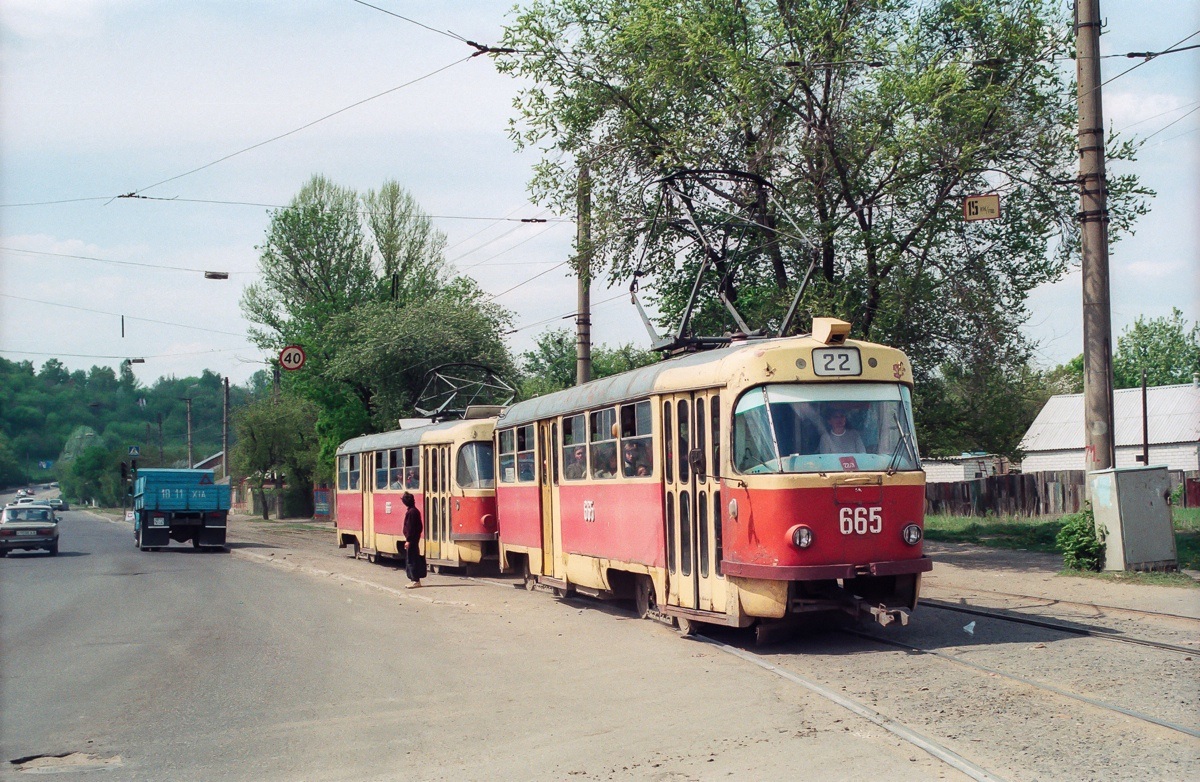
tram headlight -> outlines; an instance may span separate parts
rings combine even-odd
[[[802,525],[796,525],[789,530],[791,544],[797,548],[804,549],[808,548],[812,545],[814,538],[813,532],[809,527]]]
[[[904,542],[910,545],[915,545],[920,542],[923,536],[923,532],[920,526],[916,524],[907,524],[902,531],[902,535]]]

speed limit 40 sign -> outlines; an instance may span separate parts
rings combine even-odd
[[[306,360],[306,356],[303,348],[297,345],[292,345],[284,348],[279,355],[279,362],[281,367],[286,370],[298,370],[303,366]]]

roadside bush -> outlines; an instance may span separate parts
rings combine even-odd
[[[1061,520],[1062,526],[1056,537],[1056,543],[1063,556],[1064,567],[1068,569],[1096,571],[1102,570],[1105,559],[1105,544],[1103,538],[1103,529],[1097,532],[1093,513],[1090,508],[1077,513],[1064,516]]]

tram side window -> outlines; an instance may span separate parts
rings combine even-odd
[[[463,488],[481,489],[494,487],[494,460],[493,447],[490,442],[470,442],[463,445],[458,452],[456,471],[456,483]]]
[[[338,489],[343,491],[348,490],[349,474],[349,459],[348,455],[343,455],[338,457]]]
[[[349,454],[349,461],[348,481],[350,490],[359,490],[360,468],[360,464],[361,454]]]
[[[515,430],[510,429],[499,433],[499,475],[501,483],[516,483],[516,439]]]
[[[419,449],[414,447],[403,449],[404,464],[403,471],[404,488],[411,490],[417,489],[419,485]]]
[[[610,479],[615,477],[618,470],[615,432],[616,428],[616,411],[612,407],[592,412],[590,416],[590,456],[592,468],[592,477],[596,479]]]
[[[519,427],[515,431],[517,452],[516,456],[518,480],[522,482],[532,482],[535,478],[535,449],[534,428],[533,424]]]
[[[375,478],[374,489],[384,489],[388,488],[388,452],[384,451],[376,451],[374,454],[374,470]]]
[[[649,476],[653,473],[652,419],[651,403],[647,400],[633,404],[622,405],[620,409],[621,419],[621,473],[627,477]]]
[[[388,488],[393,489],[399,489],[403,488],[402,460],[402,451],[398,449],[394,449],[387,452],[387,474]]]
[[[586,478],[588,474],[586,424],[585,415],[576,415],[562,419],[563,439],[563,476],[565,480],[580,480]]]

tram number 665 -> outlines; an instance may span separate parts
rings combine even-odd
[[[845,535],[856,534],[879,533],[882,528],[882,509],[878,507],[841,507],[839,514],[840,532]]]

